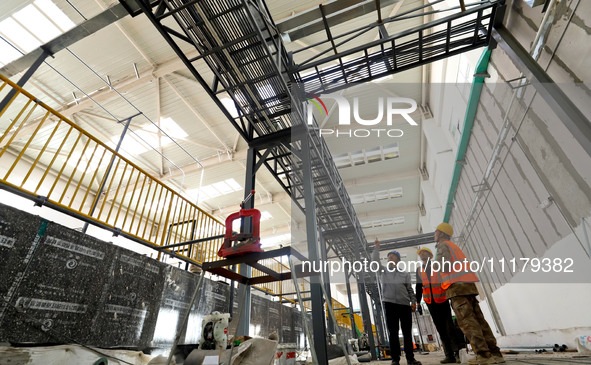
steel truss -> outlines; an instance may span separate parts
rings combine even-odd
[[[341,228],[342,233],[326,236],[327,242],[336,253],[351,260],[367,256],[364,247],[364,236],[352,204],[326,144],[315,129],[309,129],[304,123],[303,106],[300,99],[291,90],[294,76],[287,70],[292,66],[278,31],[264,3],[244,0],[223,1],[205,0],[198,1],[162,0],[157,2],[137,1],[139,6],[184,63],[193,76],[205,89],[240,134],[257,153],[257,168],[264,165],[293,200],[296,206],[305,211],[303,182],[304,178],[299,153],[301,144],[297,140],[308,133],[313,164],[314,184],[320,230],[334,231]],[[233,101],[239,114],[235,118],[220,100],[229,96]],[[198,64],[205,62],[213,74],[208,80],[198,69]],[[200,53],[194,57],[194,50]],[[297,134],[296,128],[302,128]]]
[[[491,0],[468,10],[394,36],[383,35],[382,39],[317,61],[295,65],[283,45],[281,36],[263,0],[119,0],[130,8],[141,10],[149,19],[200,84],[248,144],[253,153],[253,174],[264,164],[300,210],[312,209],[316,214],[318,229],[326,243],[336,254],[351,261],[369,257],[366,248],[366,239],[342,180],[329,150],[316,125],[309,127],[306,123],[302,94],[293,90],[303,83],[305,91],[325,92],[347,87],[352,81],[363,82],[487,45],[496,9],[505,0]],[[360,295],[365,327],[371,328],[367,303],[364,295]],[[238,113],[235,117],[221,101],[226,97],[231,98]],[[306,204],[306,189],[310,178],[313,182],[313,199]],[[366,291],[363,277],[357,277],[360,294]],[[321,70],[320,65],[338,64]],[[370,293],[377,292],[372,288],[368,288]],[[369,336],[374,349],[373,336]],[[443,25],[443,30],[433,29]],[[323,308],[317,304],[312,308]]]

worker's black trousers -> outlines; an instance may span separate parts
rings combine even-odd
[[[427,305],[433,321],[442,341],[446,357],[454,357],[459,350],[456,339],[455,332],[455,328],[453,324],[449,301],[447,300],[441,303],[437,303],[433,302]]]
[[[386,318],[386,324],[388,328],[390,343],[390,348],[391,356],[393,360],[399,361],[401,354],[399,336],[399,330],[401,327],[404,340],[404,348],[407,361],[414,360],[412,333],[412,311],[410,305],[402,305],[388,302],[384,302],[384,306]]]

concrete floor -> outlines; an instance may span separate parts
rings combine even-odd
[[[576,353],[554,353],[536,354],[532,353],[530,354],[504,355],[508,365],[525,365],[529,364],[540,365],[591,364],[591,356],[581,357]],[[433,353],[420,354],[416,353],[415,358],[419,361],[421,361],[423,365],[433,365],[440,364],[440,362],[444,357],[442,352],[431,352]],[[369,364],[390,365],[390,360],[387,361],[374,361]],[[402,358],[401,365],[405,365],[406,361]]]

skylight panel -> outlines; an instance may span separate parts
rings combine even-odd
[[[232,178],[222,181],[218,182],[202,187],[199,196],[200,201],[214,198],[244,189]],[[192,196],[196,198],[198,188],[187,192]]]
[[[363,151],[358,151],[351,153],[351,158],[354,166],[365,164],[365,157]]]
[[[188,134],[171,118],[161,118],[161,122],[160,127],[166,134],[162,134],[162,138],[161,141],[163,147],[172,143],[172,139],[177,138],[184,138],[188,136]],[[158,146],[159,142],[158,133],[159,131],[157,126],[150,123],[141,129],[135,132],[139,135],[151,145],[154,146]],[[169,137],[165,136],[168,135]]]
[[[228,185],[234,190],[232,191],[237,191],[242,190],[242,186],[237,182],[236,181],[236,180],[232,178],[230,179],[225,180]]]
[[[37,0],[33,3],[50,19],[59,27],[62,32],[68,31],[74,27],[75,23],[65,14],[50,0]]]
[[[23,27],[19,24],[12,18],[8,18],[0,22],[0,32],[10,41],[24,52],[27,53],[33,50],[41,45],[41,42],[32,35]]]
[[[213,187],[221,193],[221,195],[229,194],[229,193],[233,192],[233,189],[224,181],[216,183],[215,184],[214,182]]]
[[[289,233],[285,233],[287,234],[282,234],[261,239],[261,246],[262,248],[266,248],[282,244],[287,243],[291,241],[291,234]]]
[[[389,190],[390,194],[390,198],[398,198],[403,196],[403,191],[402,187],[397,187],[399,188],[394,188]]]
[[[220,99],[221,102],[233,118],[238,118],[239,114],[236,108],[236,104],[235,103],[232,99],[228,97],[225,97]]]
[[[376,199],[377,200],[386,200],[390,198],[390,194],[388,190],[383,190],[375,193]]]
[[[260,221],[265,221],[273,218],[271,214],[267,211],[262,211]]]
[[[43,43],[45,43],[55,38],[64,32],[76,26],[51,0],[37,0],[32,4],[30,4],[0,22],[0,35],[13,45],[23,52],[27,53],[37,48]],[[4,42],[0,42],[0,64],[6,64],[20,57],[20,53]]]
[[[208,199],[216,197],[220,195],[220,192],[211,185],[210,185],[203,187],[201,192],[202,196],[202,200]]]
[[[20,57],[21,55],[19,52],[7,43],[1,40],[0,41],[0,64],[5,65]]]
[[[13,14],[13,18],[17,20],[21,24],[33,35],[44,43],[56,37],[62,33],[46,16],[33,5],[29,5],[21,10]]]
[[[337,168],[343,168],[352,166],[351,163],[350,158],[347,153],[343,155],[339,155],[334,157],[335,165],[336,163]]]
[[[161,118],[161,129],[167,133],[170,137],[175,138],[184,138],[188,136],[184,129],[181,128],[172,118],[168,117],[164,118]]]
[[[364,203],[364,199],[363,194],[355,194],[350,196],[352,204],[359,204]]]

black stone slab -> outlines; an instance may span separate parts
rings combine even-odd
[[[292,311],[293,325],[293,335],[296,341],[292,342],[297,344],[297,348],[304,348],[304,340],[305,332],[303,326],[303,320],[301,312],[294,307]],[[308,327],[311,328],[313,327]]]
[[[296,341],[295,333],[293,329],[293,325],[294,315],[293,317],[294,309],[287,306],[283,306],[281,312],[281,326],[280,343],[295,343]]]
[[[103,347],[136,347],[143,348],[150,347],[153,336],[162,296],[162,290],[164,286],[164,273],[168,265],[156,261],[128,250],[118,247],[107,274],[107,280],[103,286],[98,305],[99,309],[92,321],[92,333],[89,343]]]
[[[164,283],[161,300],[158,312],[153,342],[153,346],[167,346],[174,342],[174,338],[181,325],[181,319],[189,307],[191,297],[196,287],[198,279],[197,275],[168,266],[163,272],[164,278]],[[200,318],[193,317],[188,320],[192,324],[189,328],[189,336],[186,336],[186,330],[181,339],[181,343],[186,343],[185,340],[196,343],[200,329]],[[195,312],[199,301],[197,299],[192,308],[192,312]],[[195,325],[196,322],[199,322],[199,326]],[[202,290],[199,295],[201,296],[203,292]]]
[[[46,224],[42,227],[46,227],[47,222],[40,218],[0,203],[0,297],[0,339],[6,339],[9,334],[4,332],[5,328],[2,324],[6,316],[14,316],[16,312],[8,303],[12,303],[15,291],[21,283],[24,276],[27,265],[31,260],[34,252],[34,248],[38,247],[39,241],[35,241],[43,222]]]
[[[268,310],[268,326],[267,328],[268,334],[275,332],[279,336],[281,332],[281,313],[282,307],[284,307],[281,303],[277,302],[269,301]]]
[[[36,344],[62,344],[76,342],[92,346],[141,348],[150,347],[169,347],[173,341],[197,284],[199,276],[174,267],[21,211],[0,204],[0,294],[4,300],[0,302],[0,342]],[[252,323],[257,327],[259,336],[266,337],[272,332],[277,332],[282,342],[298,343],[298,328],[292,328],[298,321],[299,311],[266,298],[254,294],[251,309]],[[224,313],[228,312],[230,285],[205,278],[190,315],[188,324],[179,344],[195,344],[200,340],[202,317],[216,311]],[[234,334],[241,305],[235,296],[233,314],[236,319],[230,323],[229,333]],[[11,305],[3,305],[7,300]]]
[[[251,331],[249,332],[254,336],[268,337],[267,329],[268,325],[267,311],[268,313],[268,303],[269,301],[264,298],[257,295],[252,295],[251,304],[251,315],[250,319]]]
[[[197,312],[207,315],[215,311],[222,313],[228,313],[228,305],[230,290],[229,285],[223,282],[208,280],[210,279],[204,279],[204,283],[202,289],[202,295],[199,296],[199,300],[197,308]]]
[[[15,290],[10,303],[18,308],[3,317],[2,327],[11,331],[4,331],[5,341],[23,343],[66,343],[75,341],[87,344],[93,329],[91,325],[93,318],[99,309],[97,306],[107,274],[113,259],[115,248],[97,239],[54,223],[49,222],[32,257],[28,270],[24,274],[22,281]]]

